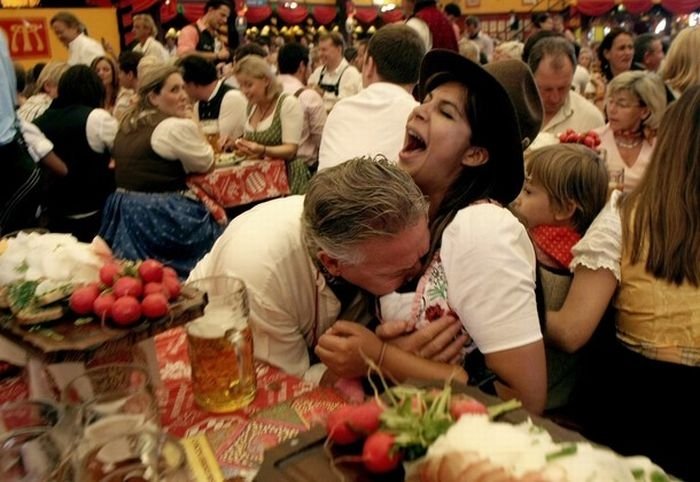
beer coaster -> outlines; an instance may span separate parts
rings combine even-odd
[[[319,387],[315,390],[305,394],[297,398],[291,402],[291,407],[298,415],[303,422],[306,429],[318,424],[324,424],[329,413],[333,411],[338,407],[346,403],[334,390],[327,388]]]

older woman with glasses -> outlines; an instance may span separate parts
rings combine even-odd
[[[604,150],[609,171],[624,169],[624,191],[630,191],[637,185],[649,163],[650,157],[655,144],[655,139],[660,120],[666,108],[666,97],[663,82],[656,74],[639,71],[628,71],[617,76],[608,84],[605,105],[608,122],[605,126],[596,130],[601,139],[600,148]]]

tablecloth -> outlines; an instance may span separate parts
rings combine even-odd
[[[286,195],[290,193],[285,161],[281,160],[269,160],[251,160],[243,161],[233,165],[218,167],[206,174],[192,175],[188,176],[187,185],[202,201],[218,221],[226,218],[224,208],[229,208]]]

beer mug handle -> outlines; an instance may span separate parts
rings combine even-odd
[[[236,329],[231,329],[226,334],[226,338],[233,346],[235,352],[239,379],[242,382],[248,378],[249,374],[247,371],[247,367],[249,362],[246,345],[246,338],[240,330]]]

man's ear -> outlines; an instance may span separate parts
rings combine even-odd
[[[489,159],[489,154],[487,149],[479,146],[470,146],[465,153],[462,160],[462,164],[466,166],[474,167],[482,165],[486,163]]]
[[[554,217],[556,221],[562,222],[570,220],[576,212],[577,206],[573,201],[568,201],[562,205],[556,206],[554,210]]]
[[[331,256],[325,251],[322,250],[317,253],[317,257],[322,264],[326,269],[332,276],[340,276],[340,262],[335,258]]]

